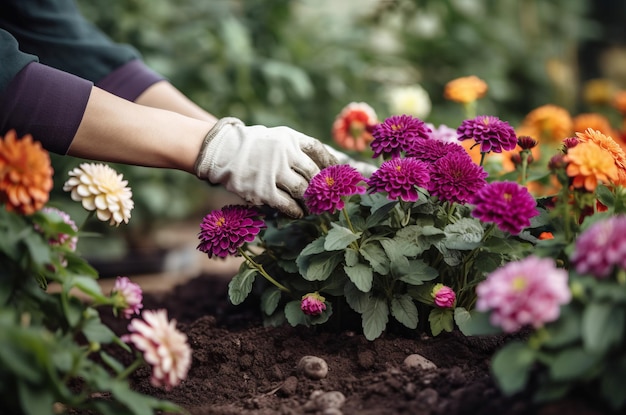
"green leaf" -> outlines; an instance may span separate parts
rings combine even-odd
[[[33,415],[38,415],[50,413],[54,402],[54,397],[51,388],[47,388],[39,385],[30,384],[23,379],[18,378],[17,382],[18,390],[18,398],[21,406],[26,414]]]
[[[492,325],[489,319],[489,314],[473,310],[469,313],[464,307],[456,307],[454,311],[454,318],[457,325],[464,335],[469,336],[489,335],[502,333],[501,329]]]
[[[560,381],[570,381],[583,378],[588,374],[590,370],[597,362],[598,357],[590,353],[581,347],[576,347],[574,348],[569,348],[559,352],[549,364],[551,377],[555,380]]]
[[[384,204],[373,211],[371,215],[367,216],[365,224],[365,228],[368,229],[380,225],[383,221],[388,220],[389,216],[389,212],[394,208],[394,206],[398,203],[395,201]]]
[[[348,282],[345,286],[344,290],[344,294],[346,301],[351,308],[355,311],[359,313],[363,313],[370,299],[371,293],[366,293],[358,289],[354,283]]]
[[[110,329],[99,320],[101,319],[97,316],[89,319],[85,321],[83,326],[82,331],[88,341],[92,342],[101,343],[109,343],[114,339],[115,335],[111,329]]]
[[[522,390],[526,384],[533,364],[535,359],[535,352],[524,343],[519,341],[512,341],[495,353],[492,362],[492,369],[498,384],[504,394],[510,396]]]
[[[347,248],[345,251],[345,262],[347,266],[352,266],[356,265],[359,261],[359,256],[358,251],[352,248]]]
[[[564,306],[561,310],[561,316],[555,321],[546,326],[547,337],[544,341],[545,346],[552,348],[559,348],[578,341],[581,336],[581,317],[579,312],[568,306]]]
[[[332,230],[331,228],[326,236],[326,239],[324,245],[324,249],[327,251],[343,250],[347,247],[353,242],[359,239],[361,235],[360,232],[355,234],[349,229],[345,227],[340,226],[335,223],[332,223]]]
[[[67,287],[67,285],[73,286],[77,288],[81,291],[89,296],[93,299],[98,301],[105,302],[108,300],[108,297],[103,294],[100,286],[97,280],[89,276],[73,276],[75,277],[67,279],[68,283],[63,285]]]
[[[457,222],[449,224],[444,228],[445,238],[443,242],[447,248],[459,250],[470,250],[475,248],[480,245],[484,232],[482,225],[478,220],[470,218],[460,218]]]
[[[599,201],[604,205],[610,208],[614,206],[615,202],[615,196],[608,187],[600,183],[596,188],[596,195]]]
[[[273,314],[278,306],[282,293],[278,288],[272,286],[264,291],[261,297],[261,308],[263,312],[267,315]]]
[[[354,266],[344,266],[344,271],[348,277],[360,291],[366,292],[370,291],[372,287],[373,277],[373,273],[372,268],[365,264],[359,263]]]
[[[228,292],[231,303],[235,305],[241,304],[251,292],[257,273],[256,269],[249,268],[241,270],[233,277],[228,286]]]
[[[336,251],[332,252],[327,252],[313,256],[303,258],[299,257],[297,260],[299,267],[299,271],[303,278],[309,281],[324,281],[334,272],[336,268],[342,261],[344,254],[340,251]]]
[[[307,245],[300,253],[298,257],[304,257],[325,252],[325,247],[324,249],[325,241],[325,236],[322,236]]]
[[[618,343],[623,336],[626,319],[625,309],[617,307],[610,303],[604,303],[592,302],[586,308],[583,313],[582,322],[582,335],[585,348],[591,352],[600,353],[605,353],[609,348]]]
[[[326,302],[326,308],[322,313],[322,314],[315,316],[306,316],[308,321],[312,325],[318,325],[326,323],[332,315],[333,308],[332,307],[332,303],[328,302]]]
[[[288,322],[291,326],[304,325],[308,326],[308,322],[307,317],[301,309],[301,303],[298,299],[287,303],[284,309],[285,316]]]
[[[409,257],[414,257],[424,252],[425,251],[436,242],[444,238],[444,231],[432,226],[411,225],[399,230],[393,238],[398,241],[403,248],[403,254]]]
[[[429,314],[429,321],[432,334],[435,336],[439,335],[442,331],[451,332],[454,327],[454,322],[453,313],[452,309],[437,308],[433,308]]]
[[[623,386],[623,381],[626,377],[626,356],[622,356],[622,358],[614,364],[607,367],[601,377],[601,394],[610,405],[616,411],[621,408],[626,404],[626,390]]]
[[[388,322],[389,310],[387,303],[384,299],[376,298],[372,297],[367,303],[362,314],[362,324],[364,335],[368,340],[373,340],[380,336],[384,330]]]
[[[100,351],[99,354],[105,364],[111,368],[117,374],[121,373],[125,370],[125,366],[115,358],[104,351]]]
[[[371,243],[367,243],[361,246],[359,251],[364,258],[369,262],[374,271],[382,275],[387,275],[389,272],[389,260],[384,250],[379,243],[373,242]]]
[[[391,302],[391,314],[394,318],[405,326],[411,329],[417,328],[418,320],[418,310],[412,298],[407,293],[399,296],[394,297]]]
[[[409,261],[409,272],[399,277],[400,280],[408,284],[415,285],[422,285],[425,281],[430,281],[438,277],[439,273],[438,270],[432,267],[427,264],[421,259]]]

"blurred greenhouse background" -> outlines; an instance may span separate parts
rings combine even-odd
[[[147,64],[163,75],[198,104],[218,116],[237,116],[249,124],[287,125],[331,144],[331,123],[343,107],[354,100],[370,103],[382,120],[393,112],[388,93],[393,89],[420,86],[428,93],[433,109],[420,118],[437,125],[443,123],[455,128],[462,120],[462,107],[443,99],[444,84],[457,77],[475,75],[486,81],[490,91],[480,102],[479,113],[495,115],[515,126],[530,110],[549,102],[576,112],[587,110],[584,91],[587,80],[604,78],[617,88],[626,88],[626,52],[623,48],[626,2],[606,0],[94,0],[77,1],[87,17],[115,40],[134,45],[142,54]],[[164,224],[208,213],[211,196],[224,195],[184,173],[125,166],[113,166],[124,175],[133,190],[136,207],[129,225],[115,232],[125,234],[121,250],[136,249],[150,232]],[[78,160],[54,157],[57,177],[78,164]],[[56,187],[61,188],[63,180],[56,180]],[[104,252],[101,240],[97,249]]]

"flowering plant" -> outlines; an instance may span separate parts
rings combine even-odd
[[[509,124],[489,115],[466,119],[457,130],[458,140],[454,142],[438,138],[435,131],[418,118],[408,115],[396,115],[365,128],[356,129],[344,128],[341,141],[346,142],[346,132],[355,131],[369,141],[373,156],[378,162],[369,178],[349,165],[329,166],[312,179],[303,197],[310,215],[297,220],[243,206],[227,206],[206,216],[201,227],[199,249],[211,256],[242,255],[247,259],[229,285],[230,300],[237,305],[251,293],[256,276],[262,275],[267,283],[261,295],[262,310],[268,324],[319,324],[327,322],[337,310],[350,310],[359,314],[364,335],[371,340],[381,335],[392,319],[411,329],[427,330],[434,335],[454,329],[456,316],[461,318],[476,305],[475,288],[486,274],[511,261],[519,260],[531,253],[546,222],[547,212],[523,186],[511,180],[490,181],[482,163],[475,163],[460,141],[470,140],[480,147],[483,160],[487,154],[514,150],[518,145],[517,135]],[[349,111],[364,111],[363,103],[347,107],[340,116],[347,120],[356,119]],[[339,320],[349,312],[336,313]],[[310,307],[312,297],[317,305]]]
[[[48,153],[29,135],[19,139],[13,130],[0,140],[0,377],[0,412],[15,414],[59,413],[79,409],[92,410],[102,414],[133,413],[152,413],[158,410],[180,412],[181,408],[169,402],[146,396],[131,390],[127,378],[140,365],[146,363],[153,367],[152,384],[166,388],[176,386],[185,376],[190,363],[190,350],[184,337],[161,312],[156,319],[146,310],[141,317],[142,289],[126,277],[118,277],[110,294],[104,293],[97,281],[97,272],[76,251],[80,228],[68,214],[48,204],[54,176]],[[100,219],[114,225],[128,221],[132,207],[131,191],[119,175],[105,165],[85,164],[73,171],[66,185],[73,198]],[[101,320],[98,307],[109,306],[119,318],[131,319],[129,336],[120,338]],[[108,352],[120,347],[129,352],[132,363],[126,365],[112,357]],[[137,351],[134,360],[130,343]]]

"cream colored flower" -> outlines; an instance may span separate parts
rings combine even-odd
[[[176,329],[176,320],[168,321],[166,309],[147,310],[142,313],[143,320],[135,318],[131,322],[128,328],[131,333],[122,337],[123,341],[131,343],[143,353],[144,360],[152,367],[151,384],[156,387],[163,387],[168,390],[177,385],[186,378],[191,362],[192,353],[187,341],[187,336],[183,333]]]
[[[71,192],[71,198],[75,201],[81,201],[84,208],[90,211],[95,211],[99,221],[109,221],[110,225],[118,225],[123,222],[128,224],[134,204],[131,189],[127,186],[128,182],[111,167],[105,164],[83,163],[69,172],[70,179],[63,185],[63,190]]]
[[[427,117],[430,113],[432,108],[432,104],[428,93],[424,88],[419,85],[414,85],[412,86],[397,86],[389,89],[386,94],[389,107],[392,114],[408,114],[423,119]]]

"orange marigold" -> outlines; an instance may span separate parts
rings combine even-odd
[[[373,139],[371,132],[372,129],[378,122],[377,116],[374,109],[366,103],[360,102],[352,102],[342,109],[342,110],[335,120],[332,127],[332,135],[335,142],[342,148],[347,150],[364,151]]]
[[[4,203],[7,210],[26,215],[32,214],[42,208],[49,199],[49,194],[53,186],[51,161],[48,152],[42,148],[41,143],[34,141],[31,135],[26,135],[19,140],[15,130],[10,130],[0,142],[0,202]]]
[[[581,142],[593,142],[606,151],[611,155],[618,169],[618,177],[615,181],[616,184],[626,185],[626,154],[618,143],[610,136],[605,135],[600,131],[595,130],[590,128],[581,133],[575,133]]]
[[[524,131],[525,135],[529,135],[533,137],[538,138],[540,142],[544,139],[553,142],[559,142],[563,139],[573,134],[573,121],[569,112],[564,108],[551,104],[546,104],[535,109],[528,113],[522,122],[520,129]]]
[[[591,140],[580,143],[574,147],[569,149],[563,160],[568,163],[566,170],[567,175],[573,179],[572,187],[579,188],[585,188],[587,191],[594,192],[599,182],[607,183],[616,181],[618,177],[618,169],[613,158],[610,153]]]
[[[615,133],[615,131],[611,125],[609,120],[606,116],[596,113],[584,113],[576,115],[573,119],[573,131],[577,132],[581,132],[585,131],[590,128],[598,131],[606,135],[613,136]]]
[[[461,77],[450,81],[445,85],[444,92],[444,97],[449,100],[465,104],[476,101],[478,99],[484,97],[488,89],[486,82],[476,76],[472,75],[473,76]]]

